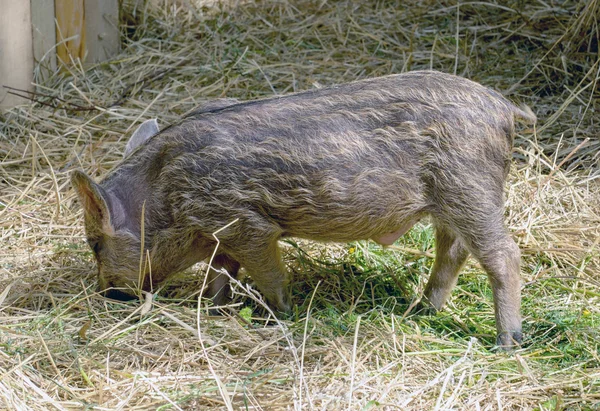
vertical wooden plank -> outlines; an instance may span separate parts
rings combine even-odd
[[[84,0],[54,0],[55,12],[57,28],[56,29],[56,39],[58,43],[56,50],[57,56],[60,63],[68,65],[80,58],[82,62],[85,54],[86,35],[84,21]]]
[[[119,17],[119,0],[85,0],[85,19],[87,57],[87,62],[91,63],[95,63],[106,60],[115,55],[119,52],[120,48]]]
[[[4,108],[23,103],[27,100],[8,94],[4,85],[24,90],[32,90],[33,62],[33,52],[30,1],[0,0],[0,107]]]
[[[34,73],[34,81],[38,82],[43,80],[53,73],[56,69],[56,51],[54,47],[56,43],[56,32],[54,0],[31,0],[31,21],[33,34],[33,55],[35,64]]]

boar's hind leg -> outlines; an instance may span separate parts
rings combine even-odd
[[[503,224],[501,210],[494,210],[493,212],[477,209],[470,212],[468,217],[455,219],[462,240],[487,273],[492,287],[494,300],[496,325],[498,333],[496,344],[507,349],[522,342],[520,307],[521,300],[520,289],[520,250],[514,241],[508,234]]]
[[[461,240],[456,237],[448,228],[436,222],[436,253],[434,265],[431,275],[425,289],[425,295],[426,299],[435,309],[440,310],[444,305],[456,283],[460,271],[469,255],[468,251],[464,246]]]
[[[286,268],[282,261],[279,247],[277,239],[260,248],[255,247],[235,256],[241,264],[247,271],[248,275],[253,279],[257,287],[271,306],[281,312],[289,313],[291,309],[290,299],[288,287],[289,279]],[[253,242],[256,246],[257,241]]]
[[[496,345],[507,348],[522,343],[522,334],[520,312],[521,297],[520,290],[520,250],[512,238],[505,233],[504,237],[496,239],[494,248],[479,252],[476,256],[488,274],[492,287],[494,299],[496,324],[498,333]]]
[[[207,288],[204,296],[212,299],[214,305],[219,306],[226,305],[229,301],[229,276],[219,271],[224,268],[232,278],[236,278],[240,265],[236,260],[224,254],[215,256],[212,262],[211,268],[208,274],[207,284]]]

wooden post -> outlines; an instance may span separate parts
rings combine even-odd
[[[87,39],[87,55],[86,62],[97,63],[106,60],[112,56],[116,55],[120,50],[119,13],[119,0],[85,0],[85,28]]]
[[[5,108],[26,102],[26,100],[7,93],[6,86],[24,90],[32,90],[33,61],[33,46],[30,1],[0,0],[0,108]]]
[[[84,0],[54,0],[56,21],[57,26],[56,31],[57,44],[56,51],[59,62],[63,65],[70,65],[78,60],[84,61],[86,35],[84,21],[85,14],[84,7]]]
[[[56,30],[54,4],[53,0],[31,0],[31,19],[33,39],[34,75],[34,82],[39,83],[47,78],[56,71],[57,66],[56,57]]]
[[[119,5],[118,0],[55,0],[55,12],[57,23],[57,38],[60,42],[57,47],[57,54],[60,62],[67,65],[78,59],[90,63],[97,63],[105,60],[119,52]]]

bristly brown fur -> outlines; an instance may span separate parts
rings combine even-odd
[[[153,282],[141,285],[148,290],[174,273],[208,257],[215,245],[212,234],[236,218],[238,222],[219,234],[221,243],[217,264],[235,273],[240,265],[245,267],[263,294],[277,308],[284,311],[291,307],[286,289],[289,279],[279,254],[278,240],[287,235],[323,241],[347,241],[370,238],[389,245],[424,215],[431,215],[436,225],[437,253],[435,266],[425,293],[430,304],[439,310],[443,306],[469,253],[474,255],[488,272],[494,293],[499,346],[511,346],[521,341],[519,249],[503,227],[504,183],[509,169],[516,116],[534,122],[536,116],[513,105],[499,94],[467,79],[441,73],[421,71],[372,79],[280,97],[248,102],[229,102],[191,113],[179,123],[146,140],[101,183],[101,193],[81,178],[72,180],[79,193],[94,192],[85,199],[87,236],[95,239],[101,287],[137,287],[142,204],[145,204],[145,245],[150,251]],[[105,207],[110,210],[112,234],[87,221],[98,220],[86,217]],[[210,291],[215,298],[222,299],[224,282],[217,277]]]

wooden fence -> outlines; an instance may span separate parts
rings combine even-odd
[[[10,107],[27,101],[8,92],[12,89],[21,90],[18,94],[25,95],[25,91],[34,91],[36,84],[62,65],[74,64],[77,60],[87,63],[96,63],[104,60],[119,52],[119,0],[0,0],[0,108]]]

